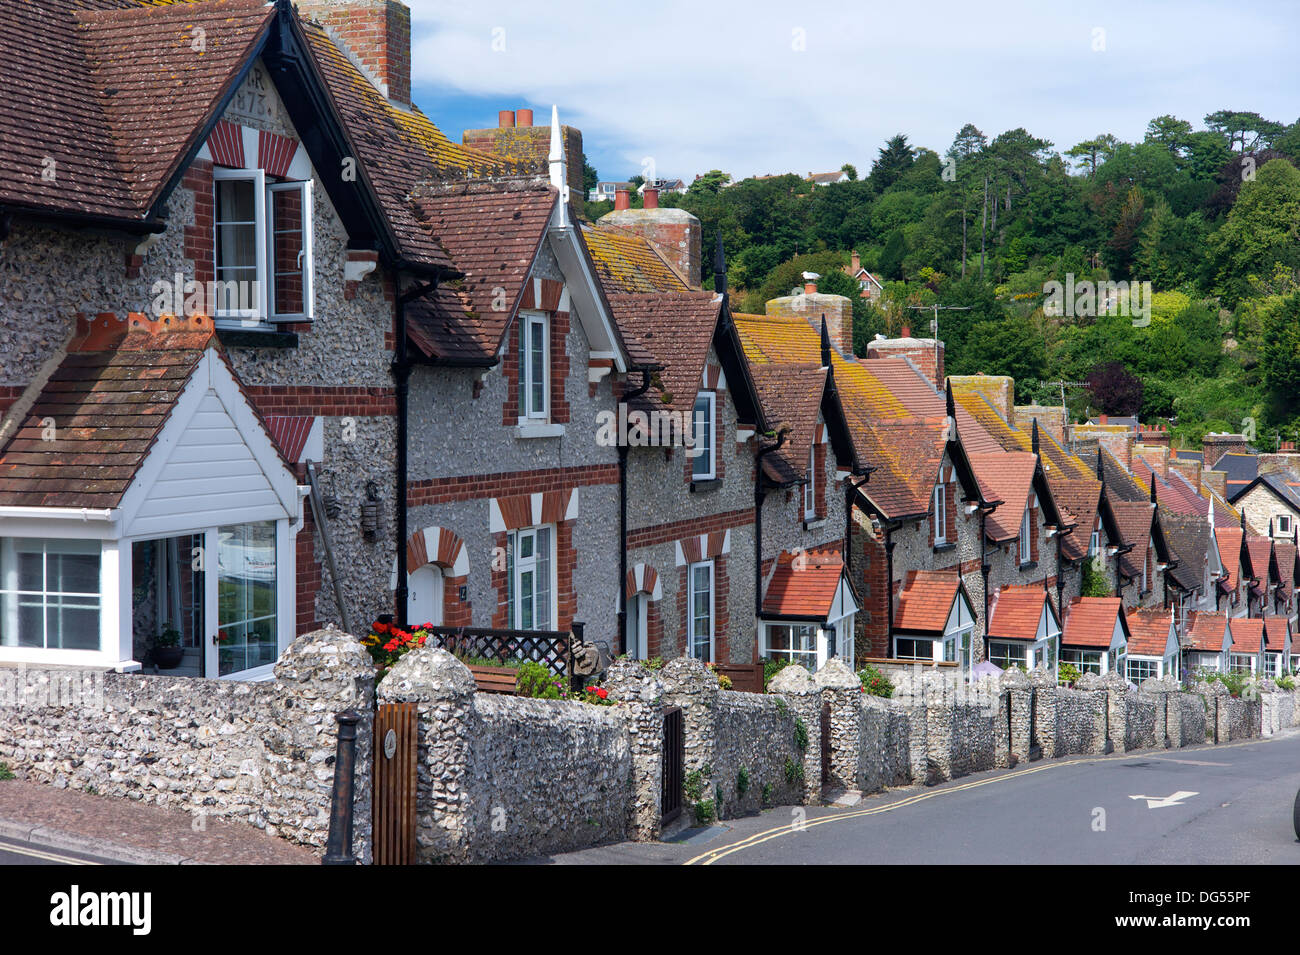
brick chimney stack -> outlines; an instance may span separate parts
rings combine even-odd
[[[650,186],[646,186],[643,191],[643,208],[647,210],[659,209],[659,200],[658,202],[659,191],[657,187]]]
[[[300,0],[296,3],[301,18],[315,20],[380,92],[393,103],[406,107],[411,105],[411,47],[410,8],[398,0]]]
[[[945,344],[933,338],[913,338],[910,326],[904,325],[901,330],[901,338],[889,339],[880,336],[867,343],[867,358],[890,358],[905,357],[911,360],[920,372],[938,389],[943,390],[945,381]],[[1006,414],[1010,415],[1010,401],[1006,408]]]
[[[1225,453],[1247,453],[1247,442],[1243,434],[1209,432],[1202,437],[1203,462],[1206,467],[1213,467]]]
[[[819,330],[824,315],[827,325],[828,335],[833,346],[846,358],[853,357],[852,338],[852,307],[851,300],[843,296],[818,292],[818,281],[820,277],[817,273],[805,272],[803,289],[799,293],[770,300],[766,303],[766,315],[785,317],[802,317]]]
[[[465,130],[461,138],[464,145],[534,169],[540,175],[546,175],[550,148],[550,128],[546,124],[534,125],[534,112],[530,107],[516,110],[500,110],[498,127],[483,129]],[[583,143],[581,131],[566,125],[561,127],[561,143],[564,157],[571,200],[585,196],[583,173]]]
[[[614,207],[615,211],[630,210],[630,191],[626,188],[617,188],[615,195],[615,203]]]

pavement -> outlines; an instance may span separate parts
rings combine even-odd
[[[196,817],[188,811],[46,785],[20,779],[0,780],[0,864],[105,864],[154,865],[210,864],[253,865],[319,865],[319,858],[311,851],[268,834],[242,822]]]
[[[1231,744],[1038,761],[1012,769],[979,773],[933,787],[908,787],[841,801],[852,805],[779,808],[704,828],[687,829],[670,842],[614,844],[530,861],[543,864],[1202,864],[1226,865],[1300,863],[1300,843],[1293,828],[1293,807],[1300,784],[1300,730],[1265,739]]]

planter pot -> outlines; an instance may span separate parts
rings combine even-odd
[[[184,649],[178,646],[173,647],[156,647],[153,651],[153,658],[156,665],[159,669],[173,669],[180,665],[184,656]]]

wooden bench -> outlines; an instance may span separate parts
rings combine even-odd
[[[514,695],[516,691],[516,684],[517,670],[513,668],[476,665],[470,665],[469,668],[475,679],[477,688],[481,692]]]

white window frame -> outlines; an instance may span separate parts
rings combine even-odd
[[[269,184],[266,188],[267,196],[277,192],[299,192],[302,212],[301,230],[303,239],[299,266],[302,273],[303,290],[302,294],[303,310],[295,313],[276,313],[275,308],[275,270],[273,261],[275,244],[274,202],[265,203],[268,240],[266,244],[266,315],[271,323],[284,322],[309,321],[314,317],[313,191],[313,180],[296,180]]]
[[[511,599],[509,627],[515,630],[557,630],[557,558],[558,554],[556,525],[544,524],[510,531],[508,543],[510,547],[509,583]],[[540,568],[538,541],[539,531],[550,531],[546,535],[549,546],[547,584],[549,596],[547,619],[539,619],[536,607],[537,582]],[[525,627],[522,622],[523,605],[521,586],[522,575],[530,570],[534,573],[533,608],[533,622],[531,627]],[[533,542],[532,554],[525,559],[520,556],[520,540],[527,535]]]
[[[520,312],[520,348],[519,361],[520,398],[519,417],[521,422],[544,422],[550,419],[551,368],[549,355],[551,332],[549,314],[538,311]],[[541,407],[534,406],[533,391],[537,383],[532,361],[532,345],[535,333],[540,333],[542,340],[542,362]]]
[[[6,639],[12,632],[14,642],[3,644],[7,648],[44,652],[77,652],[82,653],[99,651],[103,642],[104,617],[106,609],[104,597],[105,569],[100,541],[69,538],[28,537],[13,536],[0,538],[0,546],[12,555],[10,560],[5,562],[7,570],[13,573],[12,585],[8,573],[0,581],[0,593],[12,597],[12,619],[7,613],[4,628]],[[93,602],[95,607],[76,605],[75,609],[95,610],[96,622],[93,645],[84,647],[49,646],[49,613],[52,598],[58,598],[52,602],[58,606],[70,597],[77,605]],[[95,593],[57,590],[50,589],[49,570],[50,545],[55,545],[56,554],[60,545],[68,552],[81,556],[93,556],[98,564],[99,588]],[[17,613],[23,598],[39,598],[41,607],[41,642],[40,646],[22,647],[17,641],[18,622]],[[41,554],[41,590],[20,590],[17,586],[17,556],[20,552],[15,542],[20,540],[29,541],[40,545],[39,551],[29,548],[20,553]]]
[[[1026,645],[1018,642],[990,640],[988,660],[996,665],[1000,665],[994,659],[996,647],[1009,647],[1019,655],[1019,659],[1013,665],[1025,666],[1028,670],[1030,645]]]
[[[806,521],[815,520],[817,516],[816,501],[816,474],[815,457],[816,443],[810,445],[807,473],[808,479],[803,491],[804,517]]]
[[[946,503],[946,486],[942,483],[936,483],[933,494],[934,516],[934,545],[947,544]]]
[[[1277,524],[1275,534],[1276,536],[1285,537],[1290,536],[1292,532],[1291,527],[1291,515],[1284,512],[1278,514],[1276,518]]]
[[[697,395],[692,411],[692,433],[693,437],[692,480],[697,481],[713,480],[716,476],[716,437],[717,433],[716,420],[716,392],[701,390]],[[702,448],[701,403],[707,404],[707,414],[703,422],[703,428],[707,430],[707,448]]]
[[[1033,531],[1031,524],[1031,508],[1027,505],[1022,518],[1019,553],[1019,564],[1024,565],[1030,563],[1032,556],[1031,535]]]
[[[1079,670],[1080,674],[1089,673],[1100,675],[1104,674],[1107,661],[1107,656],[1110,651],[1094,650],[1079,648],[1061,648],[1059,655],[1059,661],[1061,665],[1070,664]]]
[[[1129,656],[1126,662],[1124,676],[1131,682],[1140,686],[1143,680],[1153,677],[1160,678],[1163,674],[1163,660],[1136,658]],[[1136,667],[1149,672],[1146,676],[1135,676],[1134,672]]]
[[[697,591],[697,570],[707,570],[709,604],[708,615],[708,656],[706,662],[714,662],[716,635],[716,582],[714,560],[709,560],[688,564],[687,580],[688,594],[687,604],[686,649],[688,656],[699,659],[696,652],[697,637],[695,607]]]
[[[267,191],[264,171],[260,169],[238,169],[219,167],[213,169],[213,276],[215,281],[222,282],[218,255],[220,244],[220,203],[217,184],[223,181],[238,181],[253,182],[255,258],[257,292],[256,306],[251,309],[224,309],[214,306],[214,321],[238,327],[252,327],[262,324],[267,313],[267,240],[269,228],[266,206]]]
[[[628,629],[628,637],[627,656],[632,659],[643,660],[648,657],[648,608],[650,595],[643,591],[630,596],[626,610]]]
[[[791,663],[799,663],[811,672],[815,672],[821,662],[823,640],[819,631],[825,625],[816,621],[785,620],[764,622],[761,626],[761,644],[760,655],[766,659],[783,659]],[[772,631],[780,628],[788,628],[790,632],[790,643],[794,642],[794,630],[798,628],[807,629],[812,637],[812,650],[781,649],[773,650],[771,641]]]

